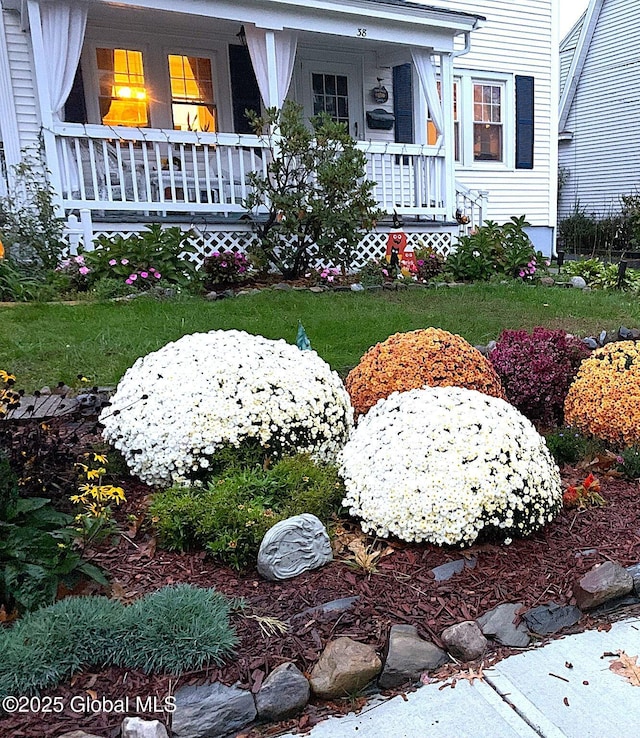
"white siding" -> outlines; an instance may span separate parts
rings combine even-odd
[[[577,207],[600,218],[620,209],[620,196],[638,191],[640,165],[640,146],[638,142],[640,114],[640,5],[637,0],[605,0],[596,25],[593,37],[578,84],[565,129],[573,133],[572,140],[559,143],[559,166],[567,172],[568,177],[561,194],[559,218],[567,217]]]
[[[21,30],[19,14],[9,11],[5,11],[4,18],[6,29],[7,43],[20,137],[20,145],[22,149],[36,147],[38,143],[40,128],[34,82],[31,46],[29,35]]]
[[[561,97],[568,75],[569,71],[584,22],[585,16],[583,15],[567,35],[561,42],[559,52],[560,65],[559,74],[560,89],[559,92]]]
[[[457,179],[470,188],[489,191],[487,217],[502,223],[515,215],[525,214],[533,226],[552,226],[555,220],[556,178],[555,142],[557,134],[557,101],[553,66],[557,51],[554,47],[554,31],[552,24],[554,0],[485,0],[481,3],[451,0],[446,7],[466,12],[483,14],[487,19],[483,27],[471,33],[471,52],[455,59],[455,69],[475,71],[502,72],[509,75],[510,85],[515,85],[515,75],[533,76],[535,80],[535,119],[534,170],[511,169],[497,164],[458,170]],[[511,140],[505,145],[515,147],[515,141]],[[506,111],[512,118],[514,111]]]

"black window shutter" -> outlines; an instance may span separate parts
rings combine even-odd
[[[516,149],[515,166],[519,169],[533,169],[534,160],[534,78],[527,76],[515,76],[516,104]]]
[[[72,123],[78,123],[87,124],[87,114],[85,102],[85,96],[81,66],[78,65],[71,90],[64,107],[64,121]]]
[[[256,111],[259,115],[261,108],[261,96],[247,47],[236,45],[229,45],[229,57],[233,112],[234,132],[239,133],[253,133],[245,113],[246,109]]]
[[[412,71],[410,63],[393,67],[393,85],[394,105],[395,127],[395,141],[398,143],[414,143],[413,95],[412,82]]]

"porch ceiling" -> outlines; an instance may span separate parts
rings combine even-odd
[[[445,51],[451,50],[454,36],[473,30],[481,24],[484,16],[400,0],[308,0],[303,4],[289,0],[184,0],[179,3],[168,0],[95,0],[90,4],[90,18],[97,22],[114,22],[126,12],[128,28],[133,23],[149,30],[149,13],[177,31],[193,31],[193,17],[197,16],[197,33],[227,34],[243,23],[254,23],[259,27],[277,30],[287,28],[300,32],[308,31],[331,36],[359,38],[364,42],[402,43],[406,45],[426,46]]]

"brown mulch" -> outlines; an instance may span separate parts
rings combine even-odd
[[[527,609],[551,601],[566,605],[572,601],[572,586],[578,577],[596,564],[610,559],[626,566],[640,561],[640,502],[637,483],[599,474],[606,506],[582,511],[564,510],[555,521],[533,537],[506,545],[482,544],[463,551],[426,545],[393,544],[393,552],[379,559],[375,574],[349,567],[343,559],[289,581],[277,583],[264,581],[254,570],[242,574],[214,563],[199,554],[170,553],[157,548],[148,532],[132,530],[113,547],[102,546],[91,559],[107,571],[112,582],[113,595],[127,601],[168,584],[184,582],[215,588],[229,596],[245,598],[247,610],[232,617],[240,642],[235,661],[222,668],[213,668],[177,678],[154,676],[113,668],[94,673],[83,673],[48,694],[62,697],[66,706],[73,696],[87,694],[119,699],[129,695],[131,708],[126,714],[165,720],[164,713],[135,712],[135,697],[157,696],[160,702],[182,685],[217,680],[257,691],[264,678],[281,662],[291,661],[308,674],[328,640],[345,635],[383,649],[391,623],[413,623],[421,635],[440,645],[439,636],[444,628],[459,621],[473,619],[503,602],[522,602]],[[1,734],[15,738],[53,738],[78,727],[105,737],[117,736],[124,714],[104,712],[85,716],[66,708],[62,714],[25,714],[0,718]],[[250,732],[251,736],[273,735],[296,728],[307,728],[331,712],[350,710],[354,704],[312,702],[300,719]],[[436,582],[430,569],[461,557],[478,559],[474,568],[467,568],[447,581]],[[121,517],[142,512],[149,487],[131,482],[126,489],[128,504],[118,513]],[[354,607],[323,617],[304,610],[342,597],[359,596]],[[264,636],[257,621],[244,615],[276,617],[289,625],[287,634]],[[584,479],[586,470],[566,467],[562,477],[565,485]],[[513,652],[501,647],[483,659],[486,666]],[[598,626],[598,620],[585,616],[574,631]],[[440,676],[451,676],[459,667],[455,665],[444,668]]]

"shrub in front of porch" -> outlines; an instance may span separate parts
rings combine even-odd
[[[203,270],[205,274],[204,288],[209,291],[216,287],[241,284],[250,279],[252,272],[252,265],[248,258],[243,254],[231,251],[215,251],[203,260]]]
[[[86,266],[90,270],[91,284],[95,285],[100,279],[116,279],[133,290],[147,290],[160,283],[178,286],[184,288],[196,288],[200,285],[195,264],[189,257],[197,252],[191,241],[192,235],[190,231],[184,232],[178,227],[163,228],[160,224],[148,225],[146,231],[124,237],[120,235],[97,237],[95,251],[85,252],[83,256]]]
[[[120,381],[110,406],[101,415],[105,438],[122,453],[132,473],[151,485],[188,484],[208,478],[213,473],[217,455],[229,448],[241,450],[259,444],[264,461],[292,453],[308,453],[317,461],[331,461],[345,443],[352,425],[352,410],[348,395],[338,375],[314,351],[300,351],[296,346],[237,331],[213,331],[189,335],[137,360]]]
[[[437,328],[430,328],[404,333],[397,333],[368,350],[359,363],[348,375],[345,384],[357,415],[367,413],[380,399],[388,397],[392,392],[401,392],[425,386],[453,386],[464,387],[502,398],[504,394],[500,380],[492,365],[480,352],[461,337]]]
[[[535,282],[546,273],[548,263],[540,252],[536,252],[525,230],[528,225],[525,216],[514,217],[507,223],[500,225],[493,221],[488,221],[470,235],[460,237],[455,252],[449,255],[446,262],[446,270],[455,280],[485,281],[497,276],[517,279],[527,282]]]
[[[256,171],[249,175],[252,190],[244,203],[247,209],[266,214],[266,218],[256,219],[255,228],[259,242],[257,255],[287,278],[297,278],[305,274],[313,261],[320,260],[347,270],[352,266],[356,249],[364,233],[372,228],[382,214],[377,208],[371,192],[375,184],[365,178],[366,156],[356,146],[346,127],[324,115],[313,118],[309,128],[302,117],[301,106],[287,100],[281,110],[271,109],[262,117],[249,113],[252,126],[258,136],[267,140],[269,153],[266,176]]]

